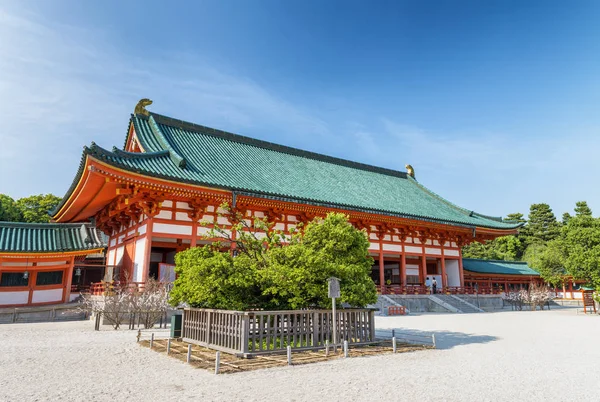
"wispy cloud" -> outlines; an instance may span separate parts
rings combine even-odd
[[[355,122],[350,105],[341,100],[348,112],[328,115],[318,107],[314,94],[304,94],[305,103],[293,102],[279,95],[264,84],[224,69],[192,54],[175,53],[149,54],[143,60],[124,53],[107,33],[78,26],[57,25],[40,16],[21,10],[0,9],[0,192],[18,197],[41,192],[63,193],[72,180],[82,146],[95,141],[106,147],[123,144],[128,116],[139,98],[150,97],[154,100],[153,110],[176,117],[277,142],[373,164],[403,170],[406,163],[413,164],[419,181],[463,207],[498,215],[516,211],[525,212],[531,202],[550,202],[558,213],[570,209],[576,200],[585,199],[600,213],[600,191],[588,179],[600,176],[600,164],[596,162],[600,141],[596,127],[570,132],[558,137],[539,138],[473,131],[454,133],[434,131],[427,127],[416,127],[386,116],[365,117],[366,112],[359,113],[362,120]],[[370,105],[352,105],[355,109]]]
[[[302,143],[329,134],[328,124],[301,107],[280,98],[250,79],[226,73],[193,56],[174,53],[140,60],[121,53],[105,39],[103,33],[66,25],[53,25],[39,16],[31,15],[27,17],[0,9],[0,37],[10,39],[0,41],[0,91],[0,118],[2,125],[0,132],[0,170],[4,177],[0,190],[20,197],[31,192],[48,191],[59,192],[57,188],[66,188],[76,166],[77,155],[83,145],[96,141],[105,146],[121,145],[125,134],[127,115],[140,97],[151,97],[155,102],[155,110],[181,118],[257,136],[263,131],[281,133],[277,140],[298,146]],[[49,163],[54,169],[45,168]]]

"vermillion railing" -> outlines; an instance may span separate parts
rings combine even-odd
[[[245,357],[275,353],[285,353],[288,346],[296,350],[307,350],[323,348],[327,342],[332,343],[333,331],[332,314],[331,310],[253,311],[249,312],[187,308],[183,314],[182,337],[184,341]],[[374,310],[364,309],[341,309],[336,312],[336,326],[338,343],[346,339],[350,345],[375,342]]]
[[[479,288],[471,287],[441,287],[437,289],[437,294],[460,294],[473,295],[477,294],[482,295],[498,295],[503,293],[503,289],[500,287],[480,287]],[[399,295],[427,295],[432,293],[431,287],[410,285],[406,286],[396,285],[387,285],[383,287],[384,294]],[[377,286],[377,291],[381,294],[382,287]]]

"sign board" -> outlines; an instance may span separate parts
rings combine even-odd
[[[339,298],[340,296],[340,281],[339,279],[334,277],[330,277],[328,280],[328,297],[331,298]]]

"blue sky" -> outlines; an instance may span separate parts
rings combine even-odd
[[[123,145],[129,116],[140,97],[153,98],[152,111],[249,136],[371,164],[402,170],[407,163],[413,164],[419,182],[458,205],[497,217],[516,211],[527,213],[530,203],[548,202],[559,217],[579,200],[587,200],[598,216],[600,212],[600,161],[600,1],[502,1],[220,1],[168,2],[144,1],[56,1],[0,2],[0,191],[16,198],[47,191],[63,196],[71,182],[80,161],[82,147],[93,141],[106,148]]]

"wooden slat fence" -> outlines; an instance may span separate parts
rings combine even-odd
[[[246,357],[257,355],[275,353],[285,353],[288,345],[295,349],[319,349],[325,346],[326,340],[332,345],[332,311],[326,310],[252,311],[248,312],[189,308],[184,310],[182,328],[182,337],[184,341]],[[375,341],[374,311],[366,309],[342,309],[337,311],[337,323],[338,343],[346,339],[350,345]]]

